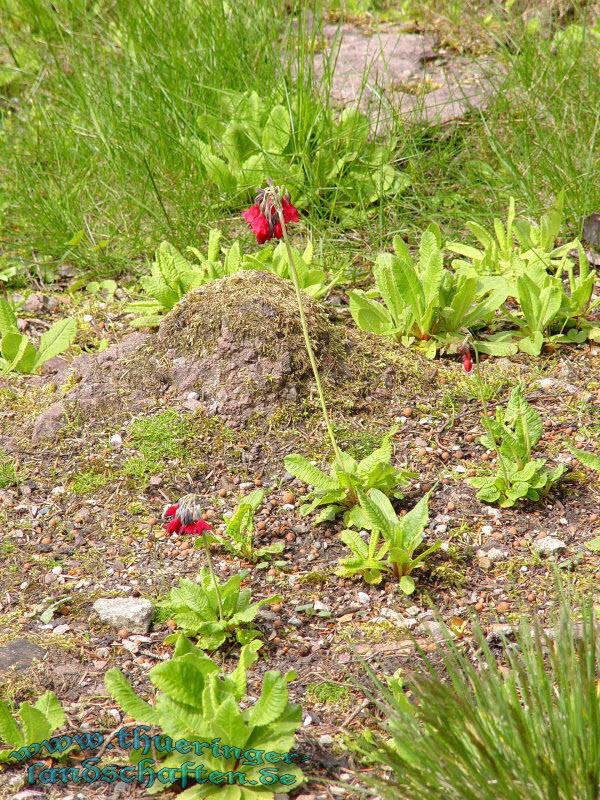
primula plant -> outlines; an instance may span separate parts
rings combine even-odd
[[[34,744],[38,744],[51,737],[54,732],[64,725],[66,717],[63,709],[54,692],[46,691],[33,705],[28,702],[21,703],[17,712],[18,719],[13,716],[7,704],[0,700],[0,742],[7,744],[8,748],[0,749],[0,763],[9,763],[19,759],[11,758],[11,753]]]
[[[237,196],[246,195],[249,190],[271,178],[276,183],[285,183],[298,199],[297,205],[304,207],[310,203],[313,208],[348,225],[364,220],[369,206],[387,196],[393,196],[406,188],[411,180],[393,166],[395,140],[390,140],[384,145],[371,140],[369,118],[354,109],[344,109],[338,122],[322,118],[312,120],[308,129],[304,129],[292,102],[269,104],[254,92],[224,97],[219,115],[202,114],[197,118],[198,136],[184,138],[183,145],[198,162],[209,181],[219,190],[226,202]]]
[[[339,457],[331,463],[329,474],[325,473],[301,455],[289,455],[284,460],[286,470],[296,477],[314,488],[307,496],[307,502],[300,507],[301,515],[308,515],[317,509],[323,508],[314,520],[315,524],[332,520],[343,511],[345,524],[354,524],[353,510],[358,502],[359,490],[365,492],[371,489],[378,489],[386,495],[399,499],[403,497],[400,487],[404,486],[410,478],[416,477],[416,473],[394,467],[391,463],[392,455],[392,446],[391,441],[395,428],[384,438],[380,447],[358,462],[349,454],[339,450]]]
[[[259,631],[249,627],[258,613],[261,607],[281,600],[280,596],[273,596],[251,603],[251,589],[241,588],[241,583],[247,572],[240,572],[216,587],[208,570],[202,568],[197,583],[187,579],[180,579],[179,586],[172,588],[168,598],[160,605],[177,624],[186,637],[195,637],[200,648],[207,650],[217,650],[229,639],[234,638],[241,644],[247,644],[261,636]],[[177,633],[167,637],[166,642],[176,641],[178,637]],[[222,608],[222,615],[220,619],[217,592],[220,596]]]
[[[431,225],[422,235],[418,261],[414,260],[401,237],[394,237],[394,253],[380,253],[373,271],[377,289],[370,291],[354,290],[349,292],[351,314],[355,322],[362,330],[393,338],[407,347],[416,342],[427,357],[434,358],[438,350],[456,353],[467,332],[479,330],[489,325],[508,295],[507,285],[502,279],[490,280],[484,288],[476,277],[459,276],[450,270],[444,268],[441,235],[437,225]],[[517,350],[514,346],[498,340],[495,336],[484,335],[476,344],[478,351],[498,355],[506,355]],[[374,298],[381,298],[382,303]]]
[[[352,555],[341,559],[337,574],[343,577],[361,576],[367,583],[374,584],[380,583],[385,573],[392,573],[397,580],[401,591],[408,595],[415,590],[414,570],[422,566],[426,558],[441,546],[437,542],[415,555],[424,541],[424,531],[428,523],[428,503],[431,492],[427,493],[409,512],[399,517],[385,494],[375,488],[366,493],[358,490],[360,506],[356,515],[356,524],[371,531],[369,540],[365,541],[360,534],[353,530],[344,530],[341,534],[341,540],[352,550]]]
[[[296,765],[302,758],[290,752],[302,718],[300,706],[290,703],[288,697],[288,683],[296,677],[291,671],[282,676],[279,672],[266,671],[257,701],[248,702],[246,671],[256,660],[261,643],[256,641],[242,647],[238,665],[232,673],[222,675],[222,667],[180,635],[171,659],[152,668],[147,674],[156,690],[155,703],[148,703],[138,696],[125,676],[116,669],[109,670],[105,677],[107,689],[126,713],[138,722],[158,729],[162,735],[177,744],[182,740],[201,745],[180,750],[176,747],[164,757],[158,753],[159,763],[150,765],[153,770],[173,769],[172,780],[162,787],[179,784],[184,791],[177,797],[183,800],[217,796],[221,800],[268,800],[277,792],[299,784],[303,779],[301,771]],[[225,786],[207,782],[206,776],[214,771],[232,775],[234,781],[224,780]],[[143,757],[155,757],[149,747],[132,752],[132,761],[137,764]],[[278,762],[265,762],[264,755],[270,753],[287,754]],[[276,779],[288,776],[285,787]]]
[[[254,516],[264,500],[264,490],[257,489],[242,499],[231,516],[225,518],[225,527],[223,531],[214,532],[212,538],[236,556],[247,561],[256,562],[283,551],[285,545],[284,541],[278,541],[266,546],[255,548],[253,540],[254,526]]]
[[[274,273],[287,280],[291,280],[285,245],[280,243],[274,248],[267,246],[256,252],[245,254],[237,240],[227,249],[221,246],[222,232],[213,228],[209,234],[208,249],[206,255],[193,246],[186,249],[197,260],[191,261],[168,242],[163,242],[156,251],[155,260],[151,267],[151,274],[140,279],[141,286],[148,298],[128,303],[125,310],[137,315],[130,324],[136,327],[154,327],[160,324],[163,315],[174,307],[190,290],[247,269],[254,269]],[[340,280],[341,271],[329,279],[324,269],[313,265],[313,248],[309,242],[302,254],[292,247],[292,251],[301,289],[315,299],[323,299]],[[258,230],[257,239],[261,239],[262,223],[257,224],[253,215],[249,223],[252,228]],[[274,229],[272,238],[280,238],[281,225]]]
[[[545,467],[546,459],[532,459],[532,451],[541,438],[543,430],[541,415],[527,403],[523,393],[523,387],[514,388],[505,409],[497,407],[495,418],[483,417],[482,423],[487,432],[479,441],[489,450],[496,451],[498,464],[495,472],[467,479],[468,484],[477,489],[477,498],[488,503],[496,503],[501,507],[511,507],[521,500],[536,501],[545,496],[566,470],[563,464],[550,471]]]
[[[19,331],[16,318],[11,306],[7,300],[0,298],[0,373],[7,373],[13,371],[29,374],[33,373],[48,360],[62,353],[70,347],[76,335],[76,321],[70,318],[58,321],[41,336],[39,346],[37,350],[26,336]]]

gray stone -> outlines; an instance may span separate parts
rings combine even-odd
[[[508,558],[508,552],[499,548],[493,547],[486,551],[484,550],[478,550],[477,555],[478,559],[488,558],[491,563],[495,563],[504,560]]]
[[[566,549],[566,544],[561,540],[553,536],[547,536],[535,542],[534,543],[534,548],[541,556],[549,556],[560,553]]]
[[[134,633],[146,633],[149,629],[154,611],[154,606],[149,600],[142,598],[119,597],[121,598],[109,598],[97,600],[93,605],[93,609],[99,616],[102,622],[116,628],[125,628]]]
[[[377,124],[379,131],[388,126],[394,113],[413,116],[422,121],[432,124],[441,124],[464,117],[470,109],[483,107],[492,91],[492,83],[488,75],[490,68],[490,60],[476,62],[463,56],[442,54],[434,50],[435,41],[433,36],[405,32],[393,26],[372,34],[348,24],[342,26],[326,25],[323,31],[329,45],[329,52],[315,54],[315,78],[321,79],[328,61],[333,67],[331,90],[333,99],[343,106],[358,104],[361,110],[378,117]]]
[[[600,213],[596,212],[593,212],[584,219],[583,228],[583,239],[589,244],[595,247],[600,247]]]
[[[449,631],[445,624],[432,620],[425,620],[419,626],[418,631],[419,633],[428,635],[437,641],[443,641],[449,636]]]
[[[566,394],[573,395],[577,394],[578,390],[576,386],[554,378],[544,378],[539,381],[539,387],[544,391],[550,393]]]
[[[61,429],[66,421],[65,409],[61,402],[56,402],[38,416],[34,424],[32,435],[32,441],[36,443],[44,439],[54,439],[59,430]]]
[[[0,672],[13,668],[17,671],[24,672],[30,667],[33,660],[43,660],[47,652],[37,645],[24,638],[20,638],[12,641],[0,648]]]

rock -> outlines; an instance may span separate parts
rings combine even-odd
[[[36,313],[42,310],[44,305],[44,296],[37,294],[30,294],[24,303],[23,307],[26,312],[31,313]]]
[[[595,247],[600,247],[600,212],[593,212],[584,219],[583,228],[583,240]]]
[[[506,637],[512,636],[514,633],[514,629],[512,625],[504,623],[494,623],[489,626],[488,640],[492,637],[497,637],[501,636]]]
[[[146,598],[121,597],[119,598],[107,598],[98,600],[93,604],[93,608],[99,616],[101,621],[117,629],[126,628],[133,633],[146,633],[149,629],[154,611],[154,605]]]
[[[62,402],[56,402],[38,416],[33,426],[32,441],[37,443],[45,439],[54,439],[59,430],[62,428],[66,421],[65,409]]]
[[[548,557],[552,555],[560,553],[566,549],[566,544],[561,540],[556,537],[551,536],[547,536],[533,543],[534,548],[540,555]]]
[[[449,635],[449,630],[445,624],[434,620],[424,620],[419,626],[418,631],[419,633],[428,635],[437,641],[444,641]]]
[[[491,563],[495,563],[507,559],[509,555],[507,551],[503,550],[500,548],[493,547],[486,551],[484,550],[478,550],[476,555],[479,560],[488,559]]]
[[[357,596],[358,602],[359,602],[363,605],[369,605],[371,601],[371,600],[370,596],[366,593],[361,591],[362,592],[358,592]]]
[[[318,741],[322,745],[330,745],[332,744],[334,740],[332,736],[328,734],[324,734],[320,736]]]
[[[566,394],[573,395],[577,394],[578,390],[576,386],[557,379],[552,378],[544,378],[539,381],[539,387],[544,391],[548,393]]]
[[[442,124],[454,119],[461,119],[471,108],[483,108],[492,90],[492,83],[486,75],[490,63],[478,62],[457,55],[449,56],[436,53],[434,49],[435,40],[432,36],[405,32],[400,28],[389,28],[372,35],[350,24],[326,25],[323,31],[332,52],[328,53],[315,54],[315,76],[318,81],[323,75],[326,62],[331,58],[333,73],[331,80],[331,96],[343,107],[359,104],[361,110],[376,119],[378,132],[388,127],[395,113],[416,115],[422,121],[432,124]]]
[[[14,669],[19,672],[24,672],[29,668],[33,660],[44,660],[46,653],[42,648],[26,639],[20,638],[12,641],[0,648],[0,672],[15,668]]]
[[[114,433],[110,438],[110,443],[113,448],[120,448],[122,445],[123,441],[121,435],[117,433]]]

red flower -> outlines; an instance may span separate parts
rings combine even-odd
[[[470,348],[466,345],[464,345],[459,349],[459,353],[462,355],[463,363],[463,367],[465,372],[470,373],[472,370],[472,361]]]
[[[274,206],[271,206],[268,217],[261,211],[260,204],[262,198],[259,192],[256,203],[244,212],[243,216],[247,221],[259,244],[263,244],[266,241],[272,238],[281,239],[283,235],[282,229],[278,214]],[[282,197],[282,212],[285,224],[299,221],[299,215],[297,209],[292,205],[287,197]]]
[[[205,531],[213,527],[200,518],[196,519],[190,518],[188,513],[183,522],[178,515],[179,503],[171,506],[166,509],[163,515],[166,518],[172,517],[171,521],[167,523],[163,526],[168,533],[182,533],[189,534],[200,535]]]

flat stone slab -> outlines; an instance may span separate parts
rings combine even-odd
[[[37,645],[26,639],[16,639],[0,647],[0,672],[7,671],[11,669],[21,672],[26,671],[31,665],[33,660],[43,660],[46,655],[46,651]]]
[[[464,117],[470,110],[484,107],[494,88],[489,74],[492,60],[483,58],[475,61],[460,55],[435,52],[433,36],[406,32],[393,27],[370,34],[347,23],[343,26],[327,25],[322,29],[329,45],[324,52],[315,55],[315,77],[321,79],[329,63],[331,71],[331,93],[333,101],[344,106],[357,106],[373,118],[377,115],[377,130],[382,131],[388,126],[394,113],[411,116],[416,120],[430,124],[442,124]]]

